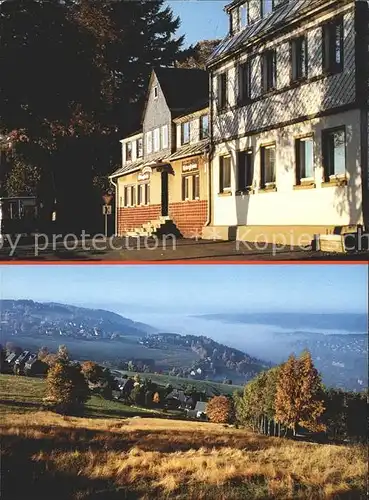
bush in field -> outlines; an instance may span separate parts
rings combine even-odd
[[[216,423],[232,423],[234,420],[234,407],[232,399],[226,396],[214,396],[207,404],[206,409],[206,413],[210,421]]]
[[[51,405],[54,410],[64,414],[79,413],[83,410],[85,402],[89,399],[90,393],[87,383],[82,373],[79,365],[72,364],[64,359],[58,359],[50,368],[47,375],[47,393],[46,402]]]

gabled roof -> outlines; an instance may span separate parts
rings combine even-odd
[[[167,104],[172,114],[172,118],[181,114],[186,110],[197,106],[204,107],[208,101],[209,95],[209,77],[206,71],[198,69],[176,68],[175,67],[167,68],[158,67],[153,69],[151,74],[146,97],[146,100],[142,116],[142,122],[144,118],[154,75],[156,76],[165,98]]]
[[[271,14],[252,23],[233,35],[228,34],[216,48],[207,62],[207,66],[213,63],[225,56],[232,54],[243,47],[266,34],[284,26],[289,22],[320,5],[325,6],[329,6],[332,2],[325,0],[290,0],[275,8]],[[237,2],[233,2],[229,6],[236,5]]]
[[[199,402],[201,401],[197,402],[194,410],[197,412],[199,411],[205,413],[206,411],[206,407],[207,403],[205,402]]]

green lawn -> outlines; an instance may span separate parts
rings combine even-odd
[[[7,413],[24,413],[41,410],[42,406],[42,400],[45,396],[46,384],[45,379],[11,375],[0,374],[0,415]],[[106,400],[101,397],[93,395],[87,403],[84,416],[89,417],[112,418],[139,416],[161,416],[162,412],[148,409],[129,406],[115,400]]]

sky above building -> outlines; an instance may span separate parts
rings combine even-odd
[[[32,299],[36,301],[58,302],[93,307],[98,307],[118,311],[132,305],[132,311],[150,311],[190,313],[263,312],[316,312],[320,313],[339,312],[367,312],[368,271],[365,265],[262,265],[156,265],[118,266],[100,265],[18,266],[14,265],[0,266],[0,299]]]
[[[170,6],[175,16],[179,16],[181,20],[181,26],[178,31],[178,35],[185,35],[184,47],[186,47],[201,40],[217,39],[218,38],[222,39],[226,34],[228,29],[228,18],[223,9],[230,2],[221,0],[168,0],[167,2]]]

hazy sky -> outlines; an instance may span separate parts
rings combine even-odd
[[[181,20],[181,26],[178,31],[179,35],[185,35],[184,45],[187,46],[195,43],[200,40],[222,38],[226,35],[229,24],[228,17],[222,8],[231,1],[213,0],[169,0],[167,2],[170,6],[175,16],[179,16]]]
[[[367,311],[368,274],[366,265],[259,265],[121,265],[59,265],[0,265],[0,298],[27,298],[39,301],[53,301],[104,308],[116,311],[124,311],[128,305],[134,311],[150,311],[192,313],[266,311],[363,312]]]

